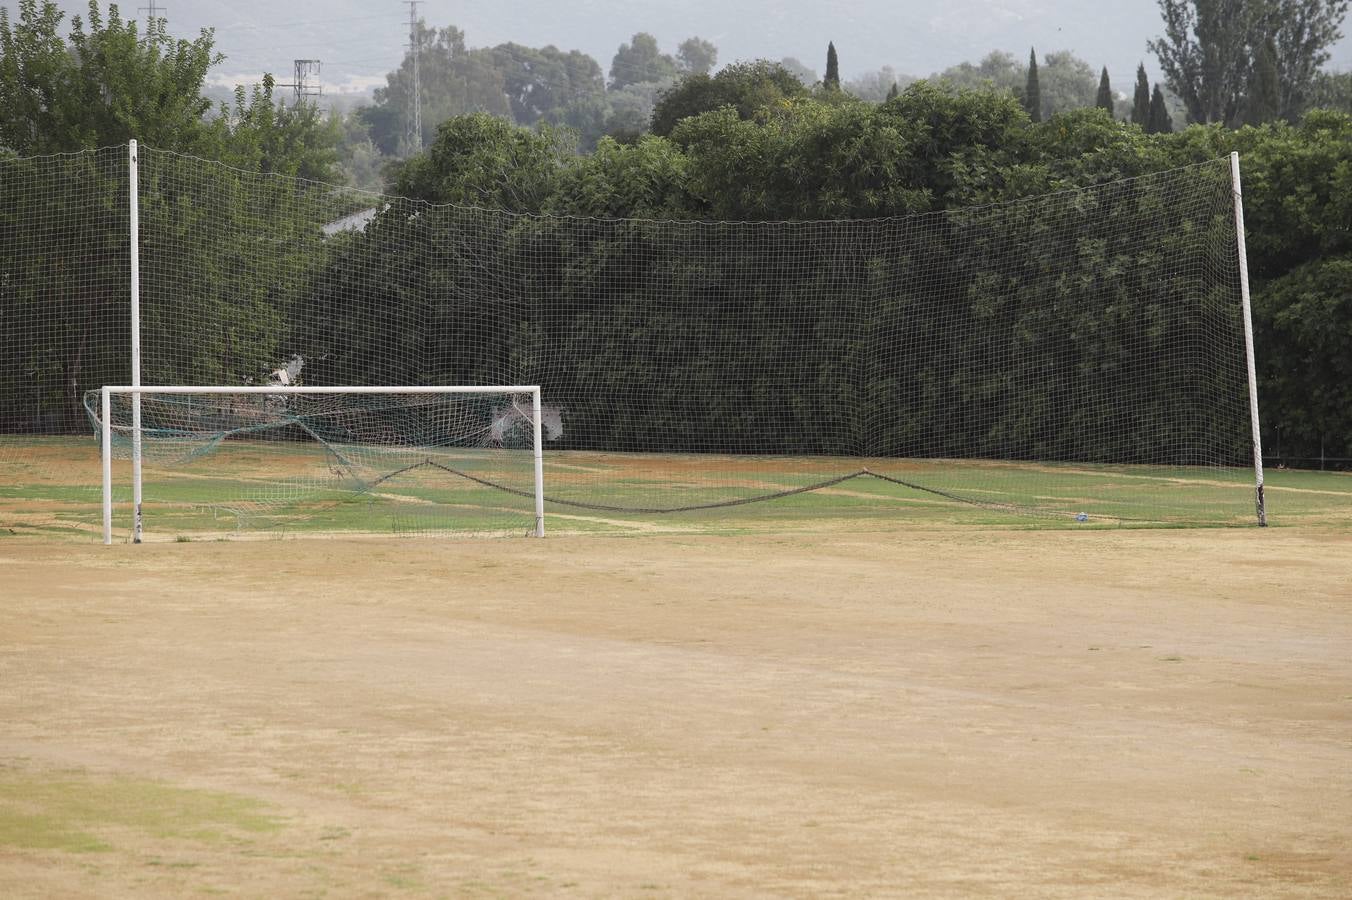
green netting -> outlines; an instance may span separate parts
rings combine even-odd
[[[214,531],[311,533],[315,531],[524,533],[535,530],[533,433],[531,397],[501,393],[311,394],[183,393],[166,394],[140,393],[143,505],[147,529],[183,535]],[[134,396],[122,393],[110,394],[109,422],[113,458],[125,462],[134,454]],[[92,423],[101,425],[100,391],[90,391],[84,400]],[[118,499],[128,499],[127,477],[118,480]]]

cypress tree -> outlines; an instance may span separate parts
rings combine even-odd
[[[823,86],[829,90],[839,90],[840,84],[837,52],[834,46],[833,42],[828,42],[828,48],[825,75],[823,81]]]
[[[1035,49],[1030,49],[1030,58],[1024,100],[1024,106],[1033,122],[1042,122],[1042,108]]]
[[[1164,133],[1173,133],[1172,120],[1166,107],[1165,100],[1160,87],[1157,83],[1154,87],[1149,106],[1148,120],[1145,129],[1147,133],[1155,134]]]
[[[1110,84],[1109,75],[1105,65],[1102,70],[1100,81],[1096,98],[1096,106],[1106,110],[1111,117],[1114,112],[1114,100]]]
[[[1131,115],[1131,122],[1145,128],[1149,125],[1150,104],[1151,98],[1150,87],[1143,63],[1138,65],[1133,108]]]
[[[885,100],[889,101],[897,97],[899,94],[898,84],[895,82],[892,83]]]

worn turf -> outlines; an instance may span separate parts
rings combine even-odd
[[[548,530],[567,533],[743,533],[766,529],[888,529],[904,525],[974,525],[1047,528],[1245,526],[1255,524],[1252,472],[1232,469],[929,460],[626,454],[551,451],[544,457]],[[223,445],[212,453],[185,459],[163,452],[146,459],[144,513],[148,540],[205,540],[224,537],[293,536],[336,533],[413,534],[421,533],[526,534],[534,527],[529,455],[471,449],[427,455],[426,463],[399,453],[335,480],[333,461],[315,447],[240,441]],[[6,438],[0,446],[0,530],[97,539],[101,522],[97,445],[86,438]],[[1277,470],[1267,472],[1268,516],[1272,525],[1339,524],[1352,520],[1352,474]],[[115,467],[115,516],[119,539],[127,534],[131,515],[129,463],[119,458]],[[775,496],[853,475],[848,479],[800,493]]]

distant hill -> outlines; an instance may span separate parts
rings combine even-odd
[[[419,14],[429,25],[462,27],[472,47],[508,42],[586,51],[607,70],[617,47],[639,31],[651,32],[668,53],[684,38],[697,35],[716,44],[721,64],[739,59],[795,57],[819,72],[824,68],[826,41],[833,40],[840,54],[842,75],[846,79],[890,65],[898,72],[924,76],[961,62],[978,60],[993,48],[1025,55],[1031,45],[1041,53],[1069,49],[1096,67],[1106,65],[1118,90],[1129,90],[1139,60],[1158,78],[1145,42],[1162,31],[1156,0],[1125,0],[1107,5],[1078,0],[750,0],[587,0],[473,4],[431,0],[419,4]],[[218,48],[229,57],[217,71],[217,79],[250,81],[269,70],[282,82],[290,81],[294,57],[322,59],[322,79],[329,94],[344,88],[371,89],[400,61],[407,38],[408,6],[392,0],[293,0],[284,4],[261,0],[166,0],[165,13],[172,33],[191,38],[203,27],[215,27]],[[1336,47],[1330,69],[1352,69],[1352,41],[1346,38]],[[61,0],[63,9],[82,13],[87,4]],[[137,0],[122,9],[136,15],[150,0]],[[14,0],[0,0],[0,5],[14,7]]]

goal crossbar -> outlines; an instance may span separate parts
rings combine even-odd
[[[146,394],[163,395],[185,394],[244,395],[400,394],[530,394],[532,403],[532,433],[534,514],[535,518],[534,537],[544,537],[544,511],[541,394],[540,385],[475,386],[457,385],[435,386],[298,386],[284,385],[250,386],[119,385],[101,387],[100,416],[102,486],[103,543],[112,544],[112,431],[111,398],[115,395],[130,395],[135,403]],[[140,543],[142,536],[142,513],[139,500],[141,494],[140,433],[134,435],[133,446],[136,508],[133,523],[133,543]]]

